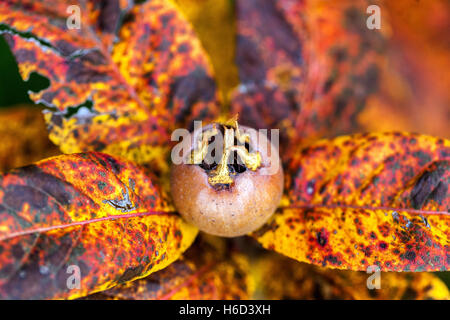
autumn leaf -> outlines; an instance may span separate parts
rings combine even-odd
[[[229,104],[229,93],[238,83],[238,73],[235,61],[235,52],[236,48],[235,33],[235,24],[234,5],[233,1],[225,0],[172,0],[186,17],[192,24],[198,37],[209,56],[213,65],[217,81],[218,89],[220,89],[222,106],[222,110],[228,110]]]
[[[4,172],[14,168],[30,164],[45,158],[59,154],[59,150],[48,138],[45,123],[40,109],[33,106],[16,106],[0,111],[0,135],[1,139],[0,148],[0,172]]]
[[[88,297],[88,299],[102,299],[151,300],[156,299],[169,300],[207,300],[250,299],[252,292],[252,282],[249,276],[249,264],[246,256],[234,250],[222,239],[203,234],[184,255],[181,259],[176,261],[166,268],[145,278],[124,284]]]
[[[266,299],[334,299],[357,300],[395,300],[404,299],[409,300],[450,299],[450,293],[445,284],[436,276],[431,273],[399,272],[381,272],[379,279],[379,288],[374,287],[370,290],[367,285],[368,278],[376,274],[372,273],[338,270],[332,270],[303,263],[275,254],[266,254],[259,258],[253,269],[257,274],[258,280],[257,289],[260,295]],[[375,280],[368,279],[371,285],[376,285]]]
[[[11,299],[75,298],[107,289],[117,284],[140,278],[165,267],[177,259],[185,249],[192,244],[198,229],[186,223],[160,198],[158,188],[152,184],[152,179],[140,168],[133,164],[99,153],[85,153],[54,157],[0,176],[0,299]],[[79,289],[67,285],[71,265],[79,268],[81,279]]]
[[[166,149],[170,130],[178,126],[189,126],[194,118],[208,119],[217,116],[216,93],[210,65],[190,26],[168,1],[154,0],[134,6],[124,17],[122,27],[115,18],[123,6],[110,4],[100,8],[95,2],[75,1],[10,1],[0,3],[0,31],[8,42],[17,61],[22,76],[26,81],[32,73],[37,73],[49,79],[51,85],[42,91],[30,94],[31,99],[51,107],[44,116],[49,127],[50,138],[65,154],[93,150],[121,156],[139,163],[147,163],[160,158]],[[83,13],[88,13],[88,19],[81,19],[81,28],[68,30],[66,24],[68,16],[66,11],[69,5],[78,5]],[[111,43],[111,30],[119,28],[118,40],[110,49],[105,43]]]
[[[0,299],[246,299],[251,298],[450,299],[448,290],[434,275],[420,271],[444,271],[449,269],[450,141],[422,134],[431,132],[447,138],[449,108],[445,32],[448,3],[438,0],[432,4],[414,3],[404,16],[406,0],[377,2],[382,11],[382,30],[369,30],[366,25],[368,0],[319,1],[305,0],[169,0],[128,1],[64,0],[7,0],[0,2],[0,31],[16,58],[21,76],[27,81],[38,74],[49,80],[49,87],[30,93],[31,100],[45,105],[45,118],[51,139],[65,154],[0,175]],[[192,129],[192,121],[216,119],[221,110],[220,119],[237,112],[241,123],[255,128],[281,128],[281,154],[285,175],[285,193],[280,206],[265,226],[250,235],[271,252],[261,254],[251,238],[228,240],[202,235],[188,251],[199,230],[183,221],[172,206],[168,187],[170,132],[179,127]],[[0,134],[18,132],[17,144],[10,138],[2,149],[7,156],[11,145],[18,160],[29,147],[32,134],[39,138],[44,123],[35,124],[36,131],[16,129],[11,119],[27,129],[30,117],[20,114],[6,117]],[[381,268],[382,290],[367,290],[368,266]],[[81,8],[81,28],[68,28],[69,6]],[[317,138],[370,130],[376,132],[399,129],[405,132],[356,134],[316,142]],[[35,145],[27,162],[40,159],[40,139]],[[7,166],[23,164],[9,156]],[[79,269],[80,285],[73,281]],[[396,274],[387,271],[419,271]],[[254,296],[254,279],[259,284]]]
[[[102,1],[88,0],[86,3],[86,8],[89,15],[89,24],[101,41],[104,47],[109,50],[112,48],[116,35],[116,31],[120,24],[121,18],[131,9],[132,5],[131,1],[124,0]]]
[[[361,134],[320,141],[295,153],[286,170],[286,186],[287,194],[285,204],[264,227],[253,234],[264,247],[284,254],[299,261],[335,268],[365,271],[369,265],[377,265],[384,271],[447,271],[450,265],[449,236],[449,207],[450,141],[423,135],[401,133],[381,134]]]
[[[435,1],[428,3],[405,1],[379,1],[382,25],[381,29],[368,30],[366,23],[368,16],[367,7],[374,4],[364,0],[322,1],[280,0],[276,1],[238,0],[236,4],[237,24],[237,60],[240,84],[232,93],[232,112],[240,112],[242,123],[257,128],[279,128],[283,137],[282,144],[287,145],[310,141],[316,138],[368,131],[412,131],[448,137],[450,133],[448,126],[450,110],[446,88],[450,82],[448,75],[448,49],[445,45],[446,15],[448,4],[444,1]]]
[[[237,8],[237,60],[241,85],[233,92],[232,111],[242,113],[242,123],[257,128],[280,128],[287,139],[317,137],[333,129],[333,133],[345,132],[354,127],[355,116],[364,106],[369,97],[377,94],[380,68],[385,36],[382,30],[370,30],[365,26],[367,1],[308,1],[286,0],[276,1],[238,0],[236,4]]]

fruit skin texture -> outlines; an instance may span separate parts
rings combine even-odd
[[[260,174],[268,160],[268,156],[261,152],[263,167],[254,171],[248,170],[235,176],[234,182],[229,189],[216,189],[208,181],[208,175],[200,166],[189,164],[172,165],[171,176],[171,191],[175,206],[182,216],[189,222],[195,225],[201,230],[210,234],[226,237],[234,237],[247,234],[262,226],[274,212],[279,204],[283,189],[283,170],[278,155],[275,160],[278,164],[278,169],[275,174],[267,175]],[[254,150],[260,150],[257,145]]]

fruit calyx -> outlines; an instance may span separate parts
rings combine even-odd
[[[228,188],[233,184],[235,176],[247,169],[255,172],[261,165],[261,155],[258,151],[254,152],[249,151],[251,142],[249,133],[242,133],[238,126],[237,115],[233,118],[223,123],[214,123],[211,128],[202,132],[201,140],[197,148],[191,152],[190,163],[199,165],[206,171],[208,171],[208,181],[210,185],[218,189]],[[209,152],[210,140],[221,134],[223,138],[222,151],[219,164],[214,162],[210,164],[206,163],[205,159]],[[229,161],[231,156],[233,156],[232,162]]]

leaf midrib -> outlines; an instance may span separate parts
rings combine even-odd
[[[408,208],[398,208],[386,206],[366,206],[346,204],[301,204],[297,205],[295,204],[285,206],[281,206],[277,209],[285,210],[286,209],[316,209],[320,208],[333,209],[353,209],[370,210],[374,211],[377,210],[394,211],[407,212],[413,214],[436,215],[446,215],[450,216],[450,213],[447,211],[440,211],[424,210]]]
[[[155,215],[167,215],[176,214],[176,211],[147,211],[143,212],[139,212],[124,214],[107,216],[107,217],[96,218],[87,220],[73,222],[69,223],[45,227],[33,228],[11,233],[3,237],[0,237],[0,241],[4,241],[13,238],[36,233],[42,233],[51,231],[56,230],[60,230],[69,228],[77,226],[81,226],[104,221],[111,221],[119,219],[129,219],[139,217]]]

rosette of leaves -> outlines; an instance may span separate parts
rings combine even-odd
[[[392,20],[383,18],[383,28],[375,31],[365,28],[367,1],[303,1],[293,0],[179,1],[147,0],[134,4],[130,1],[1,1],[0,5],[0,32],[14,55],[22,78],[27,81],[33,73],[47,78],[50,86],[38,92],[30,92],[30,99],[45,106],[43,114],[51,141],[60,148],[61,154],[2,174],[0,178],[0,297],[4,299],[61,299],[68,298],[127,299],[155,299],[346,298],[350,299],[449,298],[448,289],[431,271],[447,271],[450,265],[449,234],[450,142],[448,138],[448,78],[442,77],[443,84],[430,89],[429,80],[442,70],[448,70],[447,51],[438,45],[445,16],[414,37],[410,35],[414,21],[426,21],[426,12],[450,12],[445,1],[411,4],[412,22],[401,15]],[[208,121],[240,112],[241,123],[255,128],[281,128],[281,152],[285,174],[285,192],[277,212],[262,228],[248,235],[257,241],[197,237],[198,230],[177,215],[167,191],[171,131],[180,127],[191,129],[194,120]],[[369,266],[377,266],[390,284],[375,293],[364,287],[364,273]],[[68,6],[77,4],[81,13],[80,29],[67,29]],[[402,11],[402,0],[393,4],[381,2],[382,12]],[[409,50],[422,42],[436,49],[434,56],[423,50]],[[260,252],[255,243],[287,257]],[[277,273],[279,280],[270,276],[277,268],[290,273]],[[414,73],[404,71],[405,56]],[[76,270],[80,278],[76,282],[69,270]],[[396,55],[389,49],[397,42]],[[427,102],[426,111],[417,106]]]

